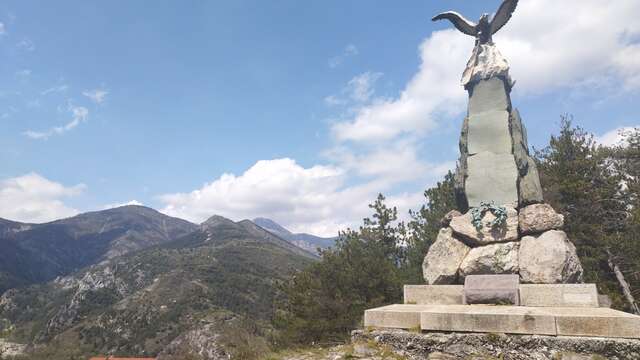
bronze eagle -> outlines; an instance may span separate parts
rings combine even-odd
[[[476,37],[477,43],[482,44],[492,43],[492,35],[502,28],[511,18],[518,4],[518,0],[504,0],[498,10],[494,17],[490,20],[490,15],[485,13],[480,18],[478,24],[466,19],[459,13],[452,11],[442,13],[434,17],[431,21],[436,21],[444,19],[451,21],[456,28],[465,34]]]

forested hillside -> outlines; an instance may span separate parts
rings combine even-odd
[[[301,270],[314,261],[315,256],[267,232],[249,221],[235,222],[215,215],[196,230],[175,240],[108,260],[52,282],[7,291],[0,298],[0,339],[33,346],[29,353],[17,359],[86,359],[89,355],[108,354],[127,356],[159,356],[164,360],[200,359],[199,353],[210,353],[223,358],[253,358],[270,350],[269,342],[272,338],[273,305],[281,294],[274,284],[287,278],[293,271]]]

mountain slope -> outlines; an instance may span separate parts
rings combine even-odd
[[[312,262],[312,255],[246,221],[237,223],[218,216],[209,219],[196,230],[173,241],[111,259],[69,276],[45,284],[7,291],[0,299],[0,334],[3,322],[10,341],[39,344],[36,351],[28,355],[32,359],[54,359],[98,353],[129,355],[162,355],[162,359],[181,359],[186,352],[193,351],[192,339],[206,339],[206,348],[238,356],[238,351],[266,351],[266,339],[272,330],[273,305],[279,295],[276,283]]]
[[[149,208],[138,206],[125,206],[117,208],[86,213],[69,218],[43,224],[24,224],[4,220],[0,221],[0,294],[12,287],[46,281],[98,262],[151,246],[167,242],[196,230],[198,226],[183,220],[170,217]]]
[[[269,232],[277,236],[282,238],[295,245],[310,252],[317,254],[318,248],[325,249],[333,246],[337,237],[327,238],[319,237],[314,235],[303,233],[293,233],[270,219],[266,218],[254,218],[253,223]]]

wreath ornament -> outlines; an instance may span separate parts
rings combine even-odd
[[[493,229],[506,223],[507,217],[507,211],[505,207],[496,205],[492,202],[481,202],[480,206],[472,208],[472,223],[475,228],[479,231],[486,225]],[[490,211],[496,218],[486,224],[483,224],[482,220],[484,216],[487,211]]]

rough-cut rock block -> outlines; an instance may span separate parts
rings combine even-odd
[[[551,230],[544,233],[538,237],[528,236],[523,237],[520,243],[519,264],[521,280],[526,283],[546,284],[561,283],[578,283],[582,282],[583,274],[583,269],[576,253],[576,248],[568,239],[565,232],[557,230]]]
[[[481,152],[467,158],[468,175],[465,181],[465,190],[469,207],[475,207],[479,206],[481,202],[493,202],[497,204],[506,204],[512,207],[516,207],[518,203],[518,191],[517,187],[518,175],[518,170],[514,158],[512,154],[496,154],[489,152]]]
[[[519,226],[522,234],[532,234],[541,233],[550,230],[563,228],[564,222],[564,216],[555,212],[553,208],[548,204],[533,204],[520,209],[519,216]]]
[[[596,286],[595,284],[520,284],[520,297],[521,305],[525,306],[540,307],[599,307],[599,299]]]
[[[512,81],[509,75],[509,66],[507,61],[502,55],[498,49],[494,44],[477,44],[474,48],[472,55],[468,62],[462,77],[462,83],[466,89],[470,89],[478,82],[487,79],[501,77],[505,79],[507,84],[512,85]]]
[[[404,285],[404,303],[407,304],[432,305],[459,305],[463,304],[463,285]]]
[[[493,228],[489,225],[496,217],[488,210],[484,215],[482,220],[483,226],[479,231],[473,224],[471,219],[473,219],[471,210],[464,215],[451,218],[450,226],[454,233],[463,240],[475,246],[484,245],[500,242],[514,241],[518,239],[518,212],[513,208],[505,206],[507,213],[507,217],[506,222]]]
[[[436,306],[420,312],[420,325],[423,330],[438,331],[473,332],[524,334],[556,335],[555,321],[553,315],[538,312],[531,308],[516,306],[454,305],[447,306]]]
[[[469,101],[469,115],[479,114],[487,111],[498,110],[510,110],[510,103],[504,81],[499,78],[495,77],[488,80],[484,80],[477,83],[473,88],[470,94]]]
[[[523,123],[520,116],[518,109],[514,108],[511,113],[510,124],[510,131],[512,135],[512,139],[514,146],[519,143],[525,151],[528,156],[528,141],[527,137],[526,128]]]
[[[552,309],[556,320],[557,334],[565,336],[598,336],[620,338],[640,338],[640,316],[633,315],[619,311],[606,308],[584,308],[580,311],[576,311],[576,308],[546,308]]]
[[[454,217],[460,216],[462,215],[459,211],[455,210],[451,210],[441,219],[440,223],[443,228],[444,228],[448,227],[451,221]]]
[[[484,304],[507,305],[519,305],[519,275],[470,275],[465,278],[464,293],[464,304]]]
[[[460,265],[459,276],[462,278],[472,275],[517,274],[519,269],[518,251],[519,245],[517,242],[492,244],[471,249]]]
[[[509,125],[509,113],[505,110],[500,110],[496,111],[489,111],[478,114],[470,115],[469,120],[468,141],[468,153],[471,155],[486,151],[494,153],[508,154],[512,154],[512,140]]]
[[[435,242],[431,245],[423,262],[423,275],[426,282],[431,285],[438,284],[451,284],[456,283],[459,266],[462,261],[471,248],[453,237],[453,231],[449,228],[441,229]]]
[[[391,305],[367,310],[365,310],[364,321],[364,326],[367,327],[391,328],[410,329],[420,327],[420,313],[422,310],[431,305],[411,305],[395,304]]]
[[[529,156],[526,157],[527,166],[526,173],[519,177],[518,183],[519,193],[519,203],[521,207],[531,204],[539,203],[543,201],[543,194],[538,171],[534,160]]]

